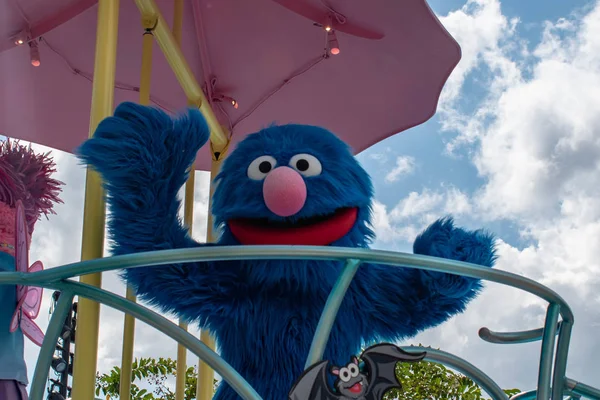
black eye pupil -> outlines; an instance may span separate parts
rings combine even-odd
[[[304,159],[301,159],[296,162],[296,168],[300,171],[304,171],[308,170],[309,166],[309,162],[308,161]]]
[[[268,173],[272,168],[272,166],[270,162],[268,161],[264,161],[260,163],[258,168],[261,173]]]

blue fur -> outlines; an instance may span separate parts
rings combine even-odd
[[[216,336],[221,355],[249,381],[264,399],[282,400],[300,375],[325,301],[342,267],[338,262],[273,260],[269,261],[195,263],[131,269],[124,272],[125,278],[134,285],[142,299],[212,331]],[[93,138],[85,142],[79,150],[80,158],[95,168],[104,177],[111,214],[108,227],[115,254],[164,249],[203,246],[189,237],[177,214],[180,204],[177,194],[199,149],[209,138],[207,126],[200,112],[193,110],[174,120],[156,109],[123,102],[117,109],[114,117],[107,118],[99,126]],[[286,165],[293,154],[310,153],[321,161],[323,168],[321,176],[305,178],[308,194],[305,206],[295,218],[329,212],[344,206],[359,207],[359,219],[348,234],[332,245],[367,248],[374,234],[369,226],[373,191],[370,179],[343,142],[323,128],[299,125],[285,125],[268,128],[245,138],[225,161],[219,175],[212,210],[222,234],[217,245],[238,245],[225,222],[232,217],[265,217],[277,219],[265,206],[262,196],[262,182],[249,180],[245,174],[249,163],[258,156],[268,154],[276,158],[279,165]],[[365,343],[406,339],[425,329],[436,326],[463,310],[481,289],[480,281],[448,274],[364,264],[359,269],[342,304],[324,356],[340,366]],[[461,260],[492,268],[495,260],[493,237],[481,231],[468,232],[455,226],[450,217],[435,222],[415,240],[414,253]],[[217,395],[218,400],[239,398],[228,385],[222,384]]]

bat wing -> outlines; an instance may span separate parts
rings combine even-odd
[[[339,400],[340,396],[336,395],[329,387],[327,377],[327,367],[328,361],[322,361],[308,368],[296,382],[289,393],[289,400]]]
[[[421,361],[426,356],[426,352],[414,353],[409,353],[394,345],[390,344],[378,344],[368,348],[362,353],[361,358],[365,364],[369,378],[369,387],[366,396],[366,400],[382,400],[385,393],[392,388],[401,388],[400,382],[396,379],[395,367],[398,362],[414,362]]]

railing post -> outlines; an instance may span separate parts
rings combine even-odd
[[[335,284],[328,298],[320,318],[310,349],[305,366],[305,369],[317,362],[321,360],[340,306],[351,283],[351,282],[359,267],[361,262],[358,260],[351,259],[347,260],[343,270]]]
[[[545,322],[542,342],[541,347],[541,353],[538,380],[537,400],[547,400],[550,398],[551,388],[552,363],[554,356],[554,347],[556,340],[556,332],[560,308],[558,304],[552,303],[548,306]]]
[[[565,387],[566,371],[566,367],[573,322],[563,320],[559,327],[558,340],[552,382],[552,400],[562,400]]]

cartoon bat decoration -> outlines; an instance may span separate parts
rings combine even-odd
[[[379,344],[367,348],[360,357],[364,363],[364,370],[361,370],[357,357],[353,356],[348,364],[342,367],[333,366],[329,371],[338,378],[334,382],[335,391],[328,384],[327,367],[328,361],[321,361],[308,368],[298,380],[289,393],[289,400],[382,400],[385,393],[392,388],[402,389],[401,383],[397,379],[395,373],[395,367],[398,362],[417,362],[424,359],[426,352],[416,353],[409,353],[392,344]]]

